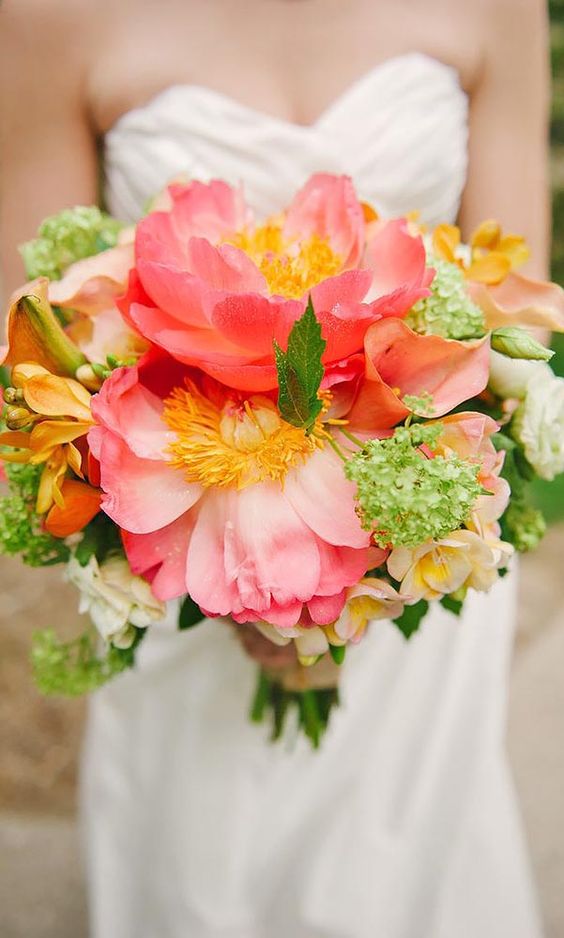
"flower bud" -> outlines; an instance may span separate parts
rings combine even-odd
[[[103,382],[102,378],[97,375],[91,364],[82,364],[77,370],[74,377],[85,387],[90,391],[94,393],[100,390]]]
[[[493,332],[491,338],[491,345],[492,349],[514,359],[521,359],[537,361],[549,361],[555,352],[546,348],[522,328],[514,327],[502,327]]]
[[[9,430],[20,430],[25,428],[36,419],[36,415],[33,415],[26,407],[10,407],[7,411],[5,417],[6,426],[7,426]]]
[[[23,401],[23,394],[22,390],[14,387],[6,387],[3,393],[3,397],[6,404],[14,404],[18,402]]]

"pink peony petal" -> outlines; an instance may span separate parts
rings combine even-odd
[[[147,534],[132,534],[123,530],[122,538],[129,563],[133,572],[144,577],[150,581],[154,595],[163,602],[182,596],[186,593],[186,560],[190,539],[196,516],[196,511],[183,513],[179,518],[160,530]]]
[[[291,470],[285,480],[285,496],[302,519],[319,537],[330,544],[341,547],[363,548],[368,546],[370,538],[368,533],[362,529],[356,512],[354,499],[355,485],[345,478],[342,461],[329,448],[315,452],[306,463]]]
[[[262,293],[266,291],[267,285],[264,276],[249,257],[241,250],[231,245],[226,244],[216,247],[204,238],[192,238],[188,244],[187,259],[189,272],[201,279],[218,291],[241,293],[255,292]]]
[[[490,330],[505,326],[521,326],[540,327],[564,333],[564,292],[560,286],[554,283],[534,280],[512,272],[500,285],[489,287],[483,284],[474,282],[469,285],[472,298],[481,308],[485,315],[487,325]]]
[[[320,559],[315,536],[297,515],[285,497],[279,485],[272,483],[264,483],[238,491],[234,505],[237,513],[226,533],[225,563],[227,575],[231,571],[236,580],[238,590],[243,606],[262,612],[262,617],[268,621],[268,611],[272,605],[285,606],[298,600],[303,601],[315,594],[320,574]]]
[[[130,319],[139,332],[178,360],[187,364],[205,368],[206,359],[222,364],[229,365],[234,364],[238,366],[248,360],[248,354],[245,350],[229,341],[220,333],[208,328],[194,328],[183,325],[175,319],[157,308],[134,303],[129,310]]]
[[[328,543],[320,538],[316,538],[320,557],[320,576],[316,591],[317,596],[331,596],[345,587],[353,585],[361,579],[369,568],[370,564],[368,547],[359,549],[347,547],[337,547]]]
[[[295,197],[288,210],[283,233],[289,237],[303,240],[314,235],[324,238],[328,238],[334,251],[342,257],[344,267],[352,267],[358,264],[364,242],[365,226],[363,211],[357,197],[350,177],[333,175],[328,173],[317,173],[311,177]]]
[[[406,219],[400,218],[389,221],[378,227],[366,250],[366,258],[373,272],[373,281],[372,286],[376,296],[381,297],[391,294],[403,285],[428,285],[434,274],[426,267],[426,253],[422,238],[409,233]]]
[[[305,305],[302,301],[263,297],[256,294],[249,295],[230,295],[216,304],[211,315],[211,324],[223,338],[231,342],[239,344],[245,348],[249,360],[273,356],[273,343],[275,339],[283,348],[286,348],[289,334],[295,321],[304,313]]]
[[[223,292],[216,290],[196,276],[181,268],[139,258],[137,262],[138,275],[144,291],[151,301],[145,305],[157,307],[177,321],[178,329],[184,326],[202,328],[209,326],[209,316],[215,304],[226,295]],[[129,289],[120,306],[132,307],[136,298]]]
[[[101,484],[104,494],[101,507],[120,527],[134,534],[146,534],[165,527],[189,509],[201,497],[202,489],[199,485],[187,483],[181,471],[173,468],[165,462],[143,459],[133,454],[126,444],[117,436],[106,430],[101,437],[99,431],[94,434],[95,450],[100,462]]]
[[[307,603],[308,609],[312,619],[317,625],[327,625],[333,623],[340,615],[344,606],[346,598],[346,593],[344,589],[336,595],[328,596],[316,596]]]
[[[161,399],[140,384],[138,367],[117,368],[104,383],[99,393],[92,398],[91,407],[95,420],[125,441],[134,454],[145,459],[163,460],[174,435],[162,420],[163,403]]]

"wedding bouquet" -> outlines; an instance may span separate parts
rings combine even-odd
[[[36,679],[43,692],[75,694],[90,691],[129,666],[148,628],[158,628],[168,601],[180,598],[179,628],[189,628],[205,617],[226,617],[237,628],[255,628],[277,645],[294,643],[298,658],[293,679],[262,670],[252,711],[255,720],[269,714],[279,737],[289,704],[297,704],[300,725],[316,746],[339,692],[334,680],[307,679],[320,659],[342,663],[348,643],[358,643],[373,620],[389,619],[409,638],[434,602],[459,615],[469,590],[487,591],[506,572],[512,552],[536,547],[545,525],[527,492],[535,475],[549,480],[564,469],[564,383],[546,364],[551,354],[521,327],[564,329],[564,292],[556,285],[529,280],[514,271],[528,257],[525,241],[486,221],[465,245],[457,228],[444,224],[429,232],[415,217],[386,220],[358,199],[349,178],[317,173],[304,185],[285,212],[256,222],[240,190],[221,182],[173,182],[134,228],[127,228],[95,208],[73,208],[47,220],[22,252],[30,281],[17,293],[9,309],[1,452],[10,491],[1,504],[0,546],[33,566],[62,563],[95,627],[71,642],[60,642],[52,630],[35,635],[33,656]]]

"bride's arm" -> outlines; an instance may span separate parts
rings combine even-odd
[[[97,196],[97,177],[95,141],[89,124],[84,96],[87,61],[87,25],[84,21],[86,3],[55,0],[4,0],[0,7],[0,114],[2,187],[0,209],[2,276],[5,295],[25,279],[16,245],[33,236],[41,220],[67,206],[95,203]]]
[[[547,276],[549,259],[548,136],[547,124],[549,96],[548,39],[546,4],[543,0],[488,0],[482,7],[485,11],[480,30],[483,37],[484,56],[480,73],[471,94],[469,152],[469,172],[459,220],[466,235],[487,216],[498,219],[507,230],[525,235],[533,255],[526,272],[541,278]]]

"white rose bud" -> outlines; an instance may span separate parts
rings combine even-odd
[[[149,584],[140,577],[133,574],[125,557],[114,555],[100,565],[93,555],[84,567],[73,556],[67,564],[66,578],[78,588],[80,595],[79,613],[89,613],[95,626],[105,640],[120,648],[127,648],[132,642],[135,634],[132,626],[144,628],[163,618],[166,612],[166,606],[154,597]]]
[[[521,399],[525,397],[528,383],[536,375],[552,376],[553,373],[549,366],[542,362],[514,359],[508,357],[491,349],[490,356],[490,367],[489,386],[493,393],[504,399]]]
[[[516,411],[512,427],[513,436],[523,445],[526,457],[541,478],[551,480],[564,469],[564,379],[555,376],[549,369],[549,374],[541,373],[533,376],[528,383],[525,398]]]
[[[514,359],[541,361],[549,361],[555,353],[544,346],[535,339],[524,329],[517,327],[502,327],[495,330],[491,336],[491,345],[492,349]]]

